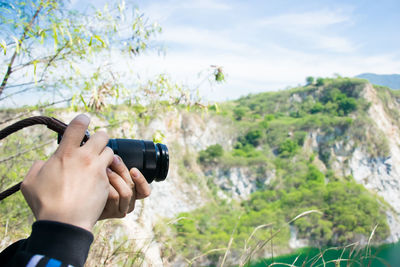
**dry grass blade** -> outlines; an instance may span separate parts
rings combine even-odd
[[[287,223],[289,224],[297,220],[298,219],[303,217],[312,213],[317,213],[322,215],[323,213],[321,211],[317,210],[308,210],[310,211],[306,211],[298,215],[290,221]]]
[[[241,215],[237,218],[236,224],[233,230],[232,231],[228,245],[227,249],[225,253],[222,261],[220,266],[223,267],[224,265],[228,254],[234,238],[233,239],[234,234],[236,231],[238,225],[240,221]]]
[[[245,242],[245,245],[244,250],[247,251],[247,246],[250,241],[256,232],[260,229],[271,226],[273,224],[271,223],[269,224],[263,224],[258,226],[254,229],[249,237]]]
[[[224,265],[228,254],[233,241],[233,237],[232,235],[229,241],[228,246],[225,253],[222,261],[220,266],[223,267]]]
[[[367,252],[366,250],[367,255],[370,255],[370,249],[369,251],[370,247],[370,243],[373,237],[378,226],[378,223],[373,229],[368,240],[367,247]]]
[[[174,224],[181,220],[187,219],[191,219],[187,217],[179,217],[177,218],[172,220],[166,223],[167,225]]]
[[[193,263],[193,262],[202,257],[212,253],[214,252],[223,251],[227,249],[228,248],[220,248],[216,249],[212,249],[200,255],[195,257],[190,260],[189,259],[185,259],[189,264],[190,267]]]
[[[281,230],[280,229],[275,232],[276,233],[271,234],[271,237],[263,241],[258,242],[254,249],[251,250],[248,254],[246,250],[244,256],[245,254],[244,260],[241,260],[241,262],[239,266],[243,266],[251,260],[256,253],[260,250],[270,241],[277,235],[279,234]],[[313,213],[317,213],[321,214],[323,213],[318,210],[310,210],[301,213],[288,222],[287,225],[288,225],[301,218],[308,215]],[[252,232],[254,232],[264,227],[259,226]],[[249,241],[252,236],[251,235],[248,239]]]
[[[300,256],[299,254],[294,261],[291,266],[295,267],[295,265],[294,265],[297,261]]]

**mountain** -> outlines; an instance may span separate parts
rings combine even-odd
[[[385,75],[381,74],[365,73],[358,75],[355,77],[368,80],[370,83],[391,88],[392,89],[400,89],[400,74],[389,74]]]
[[[400,237],[400,145],[399,94],[384,87],[375,87],[364,80],[344,78],[333,79],[322,79],[319,83],[284,91],[250,95],[231,102],[222,103],[212,112],[201,116],[191,113],[173,115],[176,126],[165,132],[175,133],[171,140],[180,140],[176,148],[183,157],[177,167],[177,174],[186,180],[180,184],[192,185],[190,201],[179,202],[181,208],[198,202],[203,203],[193,210],[188,209],[155,225],[155,236],[161,236],[160,259],[178,267],[188,263],[197,266],[220,265],[224,258],[227,265],[240,264],[252,259],[285,253],[302,246],[344,246],[355,242],[366,245],[372,232],[371,242],[377,244],[397,241]],[[300,219],[287,223],[302,214]],[[229,256],[226,256],[226,247],[229,247]],[[162,202],[174,203],[170,200]]]
[[[93,127],[108,127],[110,136],[152,139],[159,132],[170,151],[170,168],[167,180],[152,184],[152,193],[150,197],[136,203],[135,211],[122,220],[99,223],[95,231],[96,240],[92,246],[88,266],[95,266],[98,261],[109,263],[126,262],[132,265],[157,266],[222,266],[242,265],[248,261],[291,252],[299,247],[310,246],[319,248],[343,246],[356,243],[361,245],[397,242],[400,238],[400,93],[384,87],[376,87],[364,80],[352,78],[325,78],[314,84],[282,91],[256,94],[209,107],[207,111],[197,108],[187,109],[183,107],[152,109],[152,116],[140,121],[144,107],[120,106],[111,109],[98,117],[92,116]],[[16,134],[10,142],[0,146],[0,153],[10,158],[15,154],[12,142],[21,150],[21,143],[30,141],[37,147],[51,137],[30,132]],[[0,244],[0,248],[23,236],[22,231],[29,232],[29,221],[10,219],[15,225],[0,225],[0,231],[11,233],[19,230],[18,236],[6,236]],[[10,202],[0,204],[0,213],[5,216],[14,212],[14,217],[25,215],[28,208],[20,203],[21,199],[11,197]],[[1,171],[0,176],[5,177],[20,164],[27,165],[11,176],[19,178],[26,171],[33,159],[22,158]],[[52,116],[67,122],[77,114],[70,111],[50,111]],[[45,147],[46,154],[56,148]],[[33,157],[46,158],[42,153]],[[39,153],[37,148],[30,153]]]

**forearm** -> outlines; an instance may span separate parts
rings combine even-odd
[[[59,266],[62,262],[64,265],[83,266],[87,258],[90,246],[93,240],[93,235],[88,231],[82,228],[67,224],[51,221],[36,221],[32,227],[32,233],[28,239],[20,241],[6,249],[0,256],[1,261],[8,266],[26,266],[30,264],[29,266],[46,266],[48,262],[52,262]]]

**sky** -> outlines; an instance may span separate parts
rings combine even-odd
[[[331,77],[335,74],[351,76],[366,72],[385,74],[400,73],[400,36],[398,30],[400,23],[400,1],[339,1],[320,0],[292,1],[283,0],[277,1],[200,0],[188,1],[164,0],[165,1],[148,0],[137,2],[140,10],[152,20],[156,21],[163,27],[163,32],[157,39],[167,47],[165,56],[147,55],[141,62],[144,68],[149,68],[148,72],[157,71],[164,71],[171,74],[176,79],[189,83],[202,71],[213,65],[221,66],[227,75],[225,84],[210,87],[207,83],[201,86],[200,92],[211,100],[221,100],[230,99],[256,92],[278,90],[304,83],[306,76]]]
[[[150,51],[136,59],[137,72],[144,77],[150,77],[159,73],[167,73],[174,80],[200,90],[201,96],[210,101],[219,101],[237,98],[251,93],[279,90],[304,84],[306,76],[323,77],[331,77],[337,74],[351,77],[361,73],[370,72],[381,74],[400,73],[400,35],[398,29],[400,22],[400,0],[383,0],[379,1],[361,0],[356,1],[344,0],[305,0],[301,1],[289,0],[272,1],[264,0],[194,0],[190,1],[164,0],[139,0],[133,2],[151,21],[159,23],[164,31],[156,37],[155,43],[165,48],[166,53],[161,55],[155,51]],[[211,65],[221,66],[226,74],[226,81],[222,84],[211,84],[203,81]],[[101,8],[107,1],[70,0],[71,6],[79,9],[89,3]]]

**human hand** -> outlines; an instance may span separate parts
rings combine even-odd
[[[105,132],[97,132],[82,146],[80,146],[84,136],[90,120],[86,115],[79,115],[71,121],[66,130],[59,147],[47,162],[39,161],[34,163],[24,180],[21,186],[21,190],[28,204],[31,208],[35,216],[39,220],[48,220],[61,222],[71,224],[91,231],[94,225],[102,213],[106,203],[110,188],[106,170],[108,166],[112,163],[114,154],[111,148],[106,147],[109,138]]]
[[[143,175],[136,168],[132,168],[129,172],[126,166],[118,155],[114,155],[113,161],[109,168],[107,168],[107,173],[110,185],[108,198],[102,214],[101,213],[100,219],[115,218],[122,218],[134,210],[136,200],[150,196],[150,187]]]

